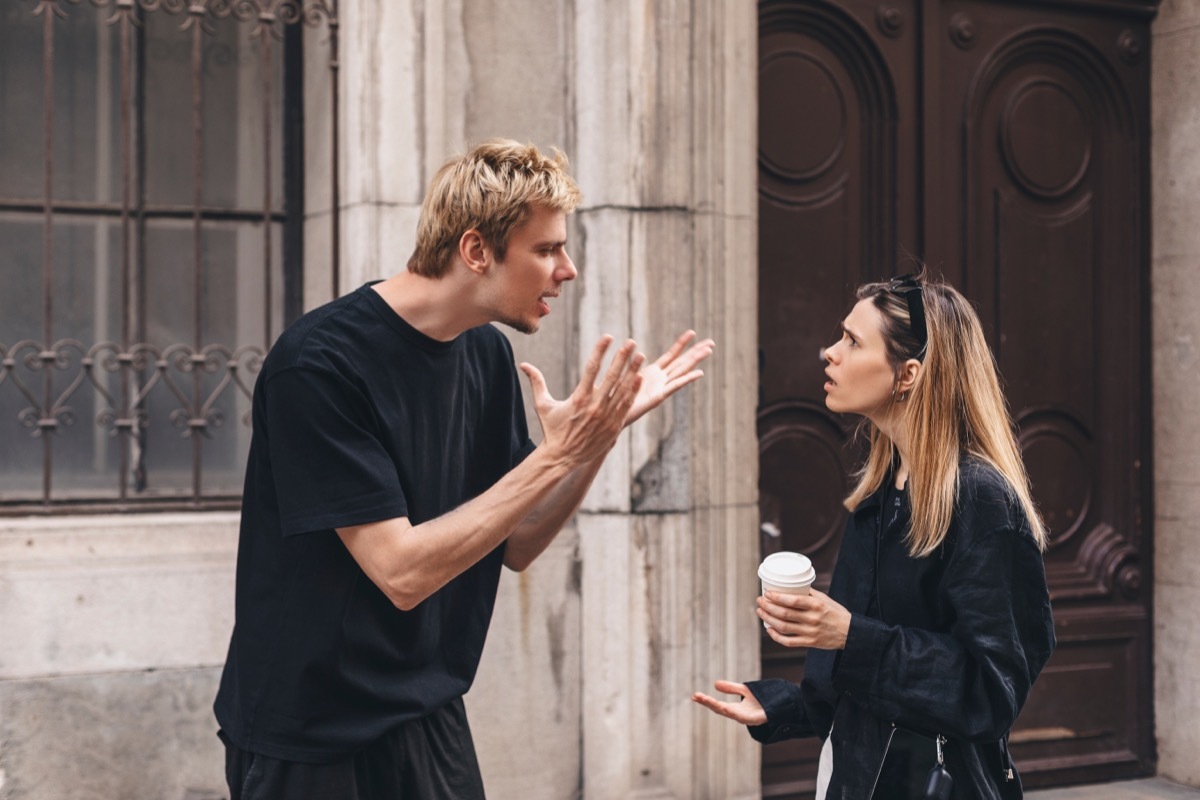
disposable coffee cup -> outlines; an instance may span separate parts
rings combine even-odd
[[[791,594],[808,594],[816,575],[810,559],[799,553],[785,551],[771,554],[765,558],[758,569],[763,594],[769,591]],[[764,620],[763,627],[771,627]]]

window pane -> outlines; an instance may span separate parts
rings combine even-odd
[[[36,253],[39,261],[33,269],[18,273],[34,279],[12,281],[13,291],[0,293],[1,342],[11,349],[20,337],[36,339],[36,345],[12,354],[17,362],[0,389],[0,449],[9,457],[0,459],[3,488],[2,500],[41,495],[42,445],[21,422],[32,423],[52,406],[59,427],[44,433],[51,442],[53,468],[52,497],[59,500],[80,497],[117,496],[117,441],[109,437],[109,426],[98,423],[98,415],[111,406],[99,388],[119,399],[119,377],[99,368],[90,375],[84,371],[83,358],[98,343],[119,337],[119,269],[112,267],[119,253],[119,224],[109,219],[56,216],[53,235],[54,279],[52,345],[60,360],[49,369],[51,395],[47,398],[45,361],[32,368],[25,360],[47,346],[42,339],[41,218],[0,222],[0,251],[7,259],[19,249],[26,259]],[[33,396],[32,401],[20,388],[19,381]],[[98,355],[116,354],[115,346]],[[22,413],[34,415],[22,420]]]
[[[43,330],[42,242],[43,222],[41,215],[23,214],[0,214],[0,344],[11,346],[25,338],[41,339]]]
[[[186,343],[186,353],[195,352],[194,316],[197,297],[202,302],[203,316],[200,346],[218,345],[207,362],[212,372],[202,372],[199,407],[194,394],[196,373],[180,367],[175,361],[150,396],[150,426],[146,448],[148,482],[153,491],[191,491],[192,443],[171,420],[188,408],[192,414],[213,397],[207,437],[202,442],[206,491],[239,493],[250,432],[243,419],[250,408],[241,387],[232,381],[214,396],[232,364],[245,389],[252,389],[256,374],[250,370],[249,355],[232,362],[238,351],[247,345],[266,350],[264,232],[259,223],[205,222],[203,229],[203,281],[199,295],[193,289],[192,236],[190,220],[156,220],[148,224],[146,235],[146,339],[161,350],[173,343]],[[278,332],[282,302],[281,281],[273,281],[273,334]],[[272,225],[273,263],[279,264],[282,225]],[[185,405],[171,389],[172,385],[186,397]]]
[[[67,17],[55,19],[54,156],[54,199],[60,201],[120,202],[120,71],[119,28],[106,22],[109,17],[92,9],[63,6]]]
[[[6,1],[0,8],[0,126],[0,198],[41,198],[44,193],[43,79],[42,70],[43,51],[42,18],[32,16],[33,5]]]
[[[201,91],[203,178],[204,206],[222,208],[261,209],[263,205],[264,151],[262,43],[250,37],[254,24],[208,17],[207,23],[213,31],[202,36],[203,61]],[[192,77],[192,30],[180,31],[177,18],[160,11],[146,17],[146,187],[148,203],[189,206],[194,203]],[[282,44],[268,35],[270,42],[272,208],[282,210],[282,120],[280,96],[282,81]]]
[[[42,285],[40,280],[42,255],[42,227],[40,218],[3,215],[0,219],[0,317],[0,345],[6,349],[0,357],[15,359],[13,370],[7,374],[0,368],[0,448],[0,499],[35,498],[41,494],[43,446],[21,422],[23,412],[41,404],[43,372],[25,367],[25,356],[39,352],[42,332]],[[22,339],[35,339],[34,346],[15,349]],[[18,387],[19,380],[36,399],[32,402]]]

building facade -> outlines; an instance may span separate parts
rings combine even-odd
[[[22,115],[4,114],[0,155],[28,170],[0,185],[0,294],[8,320],[23,312],[27,333],[0,326],[0,427],[0,500],[9,502],[0,519],[0,800],[221,797],[224,764],[210,709],[232,625],[240,421],[255,360],[287,317],[402,268],[411,248],[424,185],[447,156],[497,134],[564,149],[586,198],[570,223],[570,251],[581,271],[557,312],[533,338],[507,331],[518,357],[540,366],[555,393],[569,388],[599,334],[631,335],[653,353],[688,326],[718,342],[705,377],[621,439],[573,523],[528,572],[505,575],[480,675],[467,700],[486,782],[494,798],[746,798],[760,796],[760,750],[740,728],[697,709],[688,697],[718,678],[750,678],[760,672],[759,629],[752,611],[759,554],[757,91],[759,27],[755,4],[714,0],[537,4],[474,0],[251,4],[241,19],[224,4],[117,0],[98,4],[5,0],[4,28],[35,37],[77,24],[93,52],[50,33],[59,49],[0,47],[0,103],[22,96]],[[1152,30],[1154,561],[1155,730],[1159,773],[1197,786],[1200,629],[1190,611],[1200,592],[1194,508],[1200,495],[1200,427],[1189,413],[1196,386],[1200,244],[1189,201],[1200,186],[1200,93],[1194,81],[1200,11],[1184,0],[1163,0]],[[53,238],[49,259],[40,232],[63,221],[87,223],[87,246]],[[89,400],[57,401],[71,383],[36,383],[65,359],[59,379],[79,372]],[[51,346],[66,337],[91,347],[112,340],[115,369],[101,375],[103,357]],[[54,181],[74,169],[95,179],[86,197]],[[61,442],[83,429],[88,445],[73,457]],[[62,65],[52,95],[41,78],[48,63]],[[134,341],[157,349],[144,365],[133,356]],[[84,274],[102,253],[112,253],[107,271]],[[91,320],[87,331],[71,330],[68,311]],[[80,166],[68,154],[83,149],[95,154]],[[219,331],[224,351],[203,353]],[[97,490],[88,475],[117,476]],[[221,92],[237,101],[204,105]],[[145,33],[122,19],[136,13]],[[58,412],[74,403],[73,424]]]

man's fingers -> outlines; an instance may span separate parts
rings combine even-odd
[[[671,379],[668,383],[664,390],[664,397],[669,396],[693,382],[700,379],[705,374],[700,370],[694,370],[689,373],[681,377]]]
[[[530,382],[535,405],[540,405],[543,401],[554,399],[550,396],[543,374],[534,366],[526,362],[519,364],[519,368],[526,374]]]
[[[598,341],[585,365],[579,386],[589,390],[593,387],[602,365],[604,356],[614,338],[609,334],[604,334]]]
[[[674,343],[655,363],[659,367],[664,368],[677,358],[684,350],[688,344],[696,335],[694,331],[688,330],[683,333]]]
[[[717,680],[714,684],[714,688],[718,691],[727,694],[735,694],[744,697],[748,690],[745,684],[722,680]]]
[[[637,344],[632,340],[627,340],[618,350],[613,359],[606,374],[603,382],[599,388],[600,396],[606,398],[610,397],[629,364]]]

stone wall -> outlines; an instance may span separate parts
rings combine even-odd
[[[479,678],[467,699],[489,795],[494,798],[757,798],[760,750],[740,728],[689,703],[690,693],[721,677],[748,679],[758,672],[758,628],[753,612],[757,555],[755,120],[755,4],[680,0],[543,3],[490,0],[343,0],[340,4],[340,201],[332,208],[327,31],[307,32],[305,305],[312,308],[332,296],[330,216],[341,218],[339,292],[399,270],[410,252],[424,186],[444,158],[485,137],[506,136],[566,150],[586,200],[569,224],[569,249],[581,272],[535,337],[508,332],[519,358],[539,365],[556,395],[568,392],[600,333],[634,337],[653,358],[688,326],[719,343],[705,379],[622,437],[577,518],[528,572],[505,575]],[[210,709],[232,622],[236,514],[0,519],[0,800],[177,800],[221,797],[224,765]]]
[[[1155,707],[1160,775],[1200,788],[1200,670],[1200,619],[1195,610],[1200,607],[1200,425],[1196,412],[1200,389],[1200,229],[1197,204],[1200,199],[1200,59],[1200,5],[1190,0],[1164,0],[1153,27],[1152,62],[1153,341],[1155,456]]]

